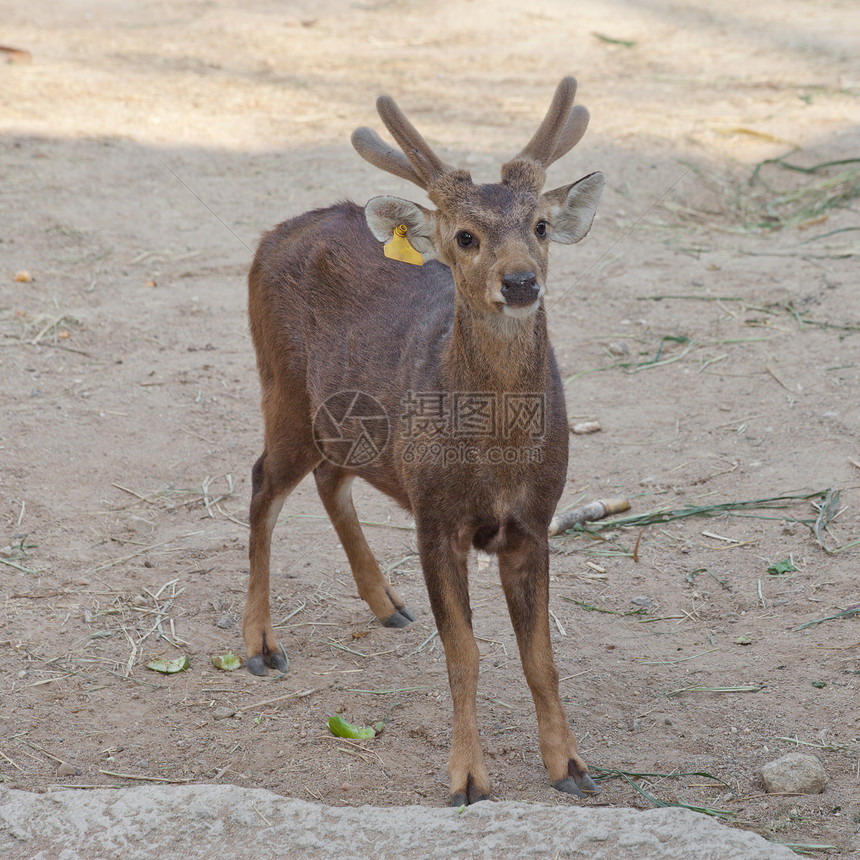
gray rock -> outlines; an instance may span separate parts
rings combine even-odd
[[[144,786],[123,789],[61,790],[42,795],[0,787],[0,856],[7,860],[59,857],[68,858],[121,857],[125,860],[146,860],[160,856],[211,860],[214,845],[218,856],[267,860],[287,856],[301,860],[372,858],[379,860],[449,860],[453,858],[480,860],[586,857],[597,860],[797,860],[789,848],[768,842],[754,833],[733,829],[709,817],[679,808],[636,810],[561,803],[557,806],[503,802],[481,802],[459,813],[457,809],[414,806],[399,808],[331,807],[283,797],[266,790],[222,785]],[[193,809],[206,809],[211,815],[188,815]]]
[[[640,607],[649,608],[653,606],[653,599],[646,595],[640,595],[632,598],[630,602]]]
[[[235,710],[225,706],[220,706],[213,711],[213,716],[215,720],[221,720],[229,718],[235,715]]]
[[[823,791],[828,781],[828,777],[822,763],[814,756],[797,752],[792,752],[764,765],[761,769],[761,773],[767,793],[815,794]]]
[[[235,624],[235,616],[231,613],[226,613],[219,618],[215,623],[217,627],[224,629],[231,629]]]
[[[61,777],[66,777],[75,776],[80,774],[80,770],[68,763],[62,762],[57,769],[57,775]]]

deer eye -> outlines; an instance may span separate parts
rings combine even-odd
[[[475,239],[472,234],[467,231],[459,231],[456,236],[459,247],[466,248],[471,246],[475,243]]]
[[[547,222],[541,219],[536,225],[534,229],[535,231],[535,235],[540,238],[545,238],[547,234],[548,226]]]

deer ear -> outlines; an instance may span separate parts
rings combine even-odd
[[[579,242],[588,232],[592,224],[605,182],[604,174],[595,171],[572,185],[566,186],[542,194],[543,201],[549,204],[551,225],[550,239],[559,243],[568,244]]]
[[[407,228],[406,239],[423,257],[425,262],[438,256],[434,239],[436,223],[435,212],[405,199],[387,196],[371,198],[365,206],[365,216],[369,228],[378,241],[385,243],[391,240],[397,227],[403,225]]]

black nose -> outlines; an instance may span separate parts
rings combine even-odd
[[[533,271],[509,273],[503,276],[501,292],[508,306],[519,307],[532,304],[537,298],[540,289]]]

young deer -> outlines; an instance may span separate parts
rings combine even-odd
[[[438,158],[389,96],[379,97],[377,112],[403,152],[386,145],[369,127],[355,130],[351,142],[366,161],[425,189],[436,210],[396,197],[375,197],[363,208],[346,202],[286,221],[263,236],[249,274],[249,314],[262,388],[266,446],[254,467],[250,519],[250,578],[243,628],[250,672],[263,676],[267,666],[285,672],[288,664],[272,626],[268,601],[271,534],[286,497],[309,471],[347,555],[359,593],[384,626],[401,627],[416,619],[381,572],[361,530],[351,498],[351,483],[359,475],[413,514],[421,562],[436,625],[444,647],[453,702],[453,729],[449,764],[451,805],[472,804],[491,793],[475,716],[480,656],[472,632],[467,566],[470,547],[497,554],[502,585],[537,715],[542,756],[554,788],[582,797],[598,792],[580,755],[560,702],[548,620],[548,527],[566,480],[568,433],[564,395],[548,335],[544,302],[549,242],[576,243],[589,231],[605,180],[600,172],[542,194],[546,168],[568,152],[585,133],[589,113],[573,103],[577,82],[568,77],[560,82],[548,113],[526,148],[502,167],[500,184],[474,185],[467,171],[450,167]],[[381,245],[405,234],[405,238],[423,257],[423,266],[388,258]]]

